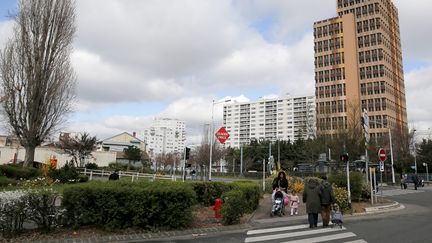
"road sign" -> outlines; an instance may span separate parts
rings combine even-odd
[[[224,127],[221,127],[216,133],[215,135],[218,140],[221,144],[224,144],[227,139],[228,139],[230,135],[229,134],[225,129]]]
[[[384,172],[384,162],[382,161],[379,162],[380,172]]]
[[[378,154],[379,160],[381,161],[385,161],[386,159],[386,153],[384,149],[382,148],[380,148]]]

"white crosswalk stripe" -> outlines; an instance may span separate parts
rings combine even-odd
[[[397,189],[394,189],[390,190],[382,190],[383,196],[393,196],[409,194],[416,193],[426,192],[422,190],[407,190]],[[380,196],[381,194],[381,192],[378,192],[377,195]]]
[[[326,228],[318,227],[314,229],[309,229],[309,224],[303,224],[301,225],[295,225],[291,226],[279,227],[260,229],[251,230],[247,232],[247,238],[245,239],[245,243],[256,242],[267,242],[265,241],[273,242],[296,243],[310,243],[330,241],[336,241],[340,242],[344,241],[354,243],[368,243],[361,239],[356,238],[356,234],[347,231],[346,227],[336,227],[332,228],[330,227]]]

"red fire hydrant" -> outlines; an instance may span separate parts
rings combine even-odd
[[[221,216],[222,200],[220,199],[216,199],[215,201],[215,205],[211,208],[215,211],[215,217],[217,220],[221,219],[222,215]]]

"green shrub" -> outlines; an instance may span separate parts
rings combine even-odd
[[[214,204],[215,199],[220,198],[221,198],[223,193],[228,191],[232,189],[233,188],[233,184],[226,183],[222,182],[192,182],[193,189],[195,192],[197,196],[197,202],[207,206],[215,205]]]
[[[95,163],[87,163],[85,166],[86,169],[97,170],[99,168],[97,164]]]
[[[246,201],[244,199],[244,194],[241,190],[237,189],[226,192],[222,195],[223,200],[223,204],[221,212],[222,214],[222,223],[225,225],[229,225],[236,224],[240,223],[240,220],[244,213],[244,209],[247,205],[246,206]]]
[[[346,189],[333,185],[333,189],[335,196],[336,202],[340,208],[341,211],[343,212],[347,212],[351,209],[349,209],[348,197],[348,193]]]
[[[10,238],[15,236],[23,230],[23,224],[25,220],[26,216],[26,207],[25,192],[21,191],[7,191],[0,193],[0,229],[2,236],[6,238]]]
[[[40,171],[38,169],[30,167],[23,167],[15,165],[0,165],[0,174],[2,174],[9,178],[20,180],[20,179],[27,180],[38,177],[40,175]]]
[[[110,230],[130,227],[153,228],[182,228],[190,225],[192,218],[192,207],[196,202],[195,194],[190,185],[182,183],[168,182],[144,182],[134,183],[117,181],[115,182],[92,182],[84,184],[74,185],[64,190],[62,203],[66,210],[66,216],[69,223],[76,226],[91,225],[96,225]]]
[[[258,183],[248,182],[235,182],[233,183],[232,184],[234,189],[239,190],[244,193],[243,194],[243,200],[244,200],[246,204],[245,203],[244,213],[250,213],[254,212],[257,208],[259,204],[259,201],[262,195],[262,191],[261,188]]]
[[[51,231],[55,227],[59,225],[62,215],[62,210],[55,205],[56,200],[59,195],[58,193],[50,188],[41,188],[43,189],[32,190],[25,196],[27,204],[28,215],[28,219],[36,223],[39,229],[41,229],[45,232]]]
[[[363,175],[359,172],[350,172],[350,182],[351,196],[353,201],[358,201],[362,200],[362,190],[364,182]],[[339,187],[347,188],[347,180],[346,173],[331,173],[328,179],[330,183],[334,184]]]
[[[62,183],[70,183],[79,182],[79,173],[74,166],[71,166],[67,164],[65,164],[62,168],[58,169],[50,169],[48,173],[49,177],[55,180],[59,180]]]
[[[8,178],[5,176],[0,176],[0,187],[5,187],[9,185],[15,185],[19,182],[18,181],[14,179]]]

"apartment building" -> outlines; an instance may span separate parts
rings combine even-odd
[[[293,141],[300,138],[307,139],[315,136],[315,96],[304,96],[292,97],[288,96],[271,99],[263,99],[253,102],[236,103],[224,104],[223,113],[223,124],[230,136],[224,145],[228,147],[239,148],[241,144],[249,144],[252,139],[258,140],[269,140],[273,141],[280,140],[288,140]]]
[[[316,100],[317,114],[317,133],[331,135],[337,133],[339,129],[345,129],[360,121],[361,114],[365,109],[368,113],[370,122],[369,131],[371,138],[386,136],[389,127],[402,135],[407,132],[407,117],[399,25],[398,12],[391,0],[336,0],[338,17],[319,21],[314,23]]]
[[[147,151],[151,157],[161,154],[174,153],[182,153],[185,147],[186,137],[185,126],[185,122],[180,120],[173,119],[167,118],[155,118],[152,122],[151,126],[147,129],[142,132],[143,139],[147,145]]]

